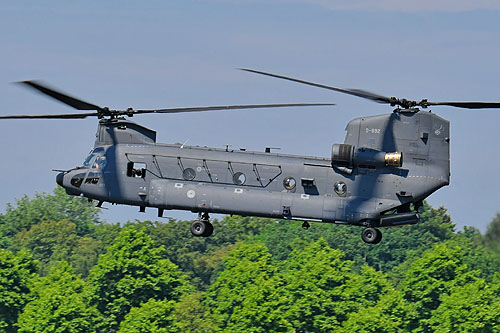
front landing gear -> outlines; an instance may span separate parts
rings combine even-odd
[[[362,232],[362,240],[366,243],[372,244],[376,244],[380,242],[382,238],[382,234],[380,230],[370,227],[366,227]]]
[[[213,226],[209,221],[209,217],[208,213],[199,213],[198,220],[197,220],[193,222],[192,223],[190,227],[191,232],[194,236],[201,237],[208,237],[212,235],[214,230]]]

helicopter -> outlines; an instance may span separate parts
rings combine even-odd
[[[57,170],[56,183],[70,194],[98,201],[97,208],[105,202],[137,206],[142,213],[149,207],[158,209],[158,217],[163,217],[165,210],[187,210],[199,215],[191,224],[190,231],[194,236],[209,237],[214,231],[209,214],[216,213],[263,217],[302,221],[304,230],[310,227],[309,221],[363,226],[361,237],[365,243],[378,244],[382,238],[381,228],[419,223],[418,211],[425,198],[450,182],[450,148],[449,121],[423,109],[433,106],[444,105],[470,109],[500,108],[500,102],[430,102],[425,99],[417,101],[387,97],[358,89],[343,89],[256,70],[242,68],[241,70],[340,92],[396,107],[392,113],[357,118],[347,123],[345,143],[333,144],[330,158],[273,153],[270,148],[263,152],[193,146],[157,143],[155,131],[124,118],[141,114],[191,112],[282,107],[330,106],[335,104],[315,103],[241,105],[197,107],[144,110],[114,110],[89,103],[63,93],[37,81],[25,81],[21,83],[78,110],[93,111],[84,113],[0,116],[0,119],[81,119],[95,116],[99,119],[94,147],[81,166],[67,170]]]

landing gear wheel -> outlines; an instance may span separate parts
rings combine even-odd
[[[204,237],[208,237],[212,235],[214,230],[213,225],[209,222],[205,222],[206,226],[205,232],[200,236]]]
[[[310,224],[306,221],[304,221],[302,225],[302,227],[305,231],[306,230],[310,228]]]
[[[193,235],[198,237],[203,236],[204,236],[204,233],[209,229],[206,222],[198,220],[191,223],[190,230]],[[213,232],[213,227],[212,230]]]
[[[380,242],[382,238],[382,233],[378,229],[370,227],[366,228],[362,231],[362,240],[366,243],[372,244],[376,244]]]

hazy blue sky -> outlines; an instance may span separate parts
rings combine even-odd
[[[435,100],[500,100],[500,6],[498,1],[365,1],[289,0],[257,1],[243,0],[209,1],[50,1],[50,5],[33,1],[1,1],[0,6],[0,97],[2,114],[59,113],[71,111],[68,107],[8,83],[28,79],[42,79],[54,86],[95,104],[117,108],[143,108],[277,102],[333,102],[338,105],[328,108],[266,110],[159,116],[151,115],[134,119],[158,132],[159,142],[181,142],[218,147],[228,144],[253,150],[263,150],[265,146],[281,147],[284,153],[329,156],[332,143],[343,143],[346,123],[354,117],[392,112],[390,107],[323,90],[237,71],[235,67],[249,67],[347,88],[360,88],[390,96]],[[433,110],[451,121],[452,165],[451,185],[432,195],[429,200],[433,206],[445,206],[458,226],[473,225],[484,231],[487,224],[500,208],[499,143],[500,110],[471,111],[442,107]],[[1,178],[0,209],[24,194],[32,195],[37,191],[50,191],[56,186],[54,169],[66,169],[80,164],[94,143],[96,119],[76,120],[0,121]],[[133,208],[107,205],[104,217],[110,221],[154,218],[154,213],[140,214]],[[171,216],[189,218],[194,214],[172,212]]]

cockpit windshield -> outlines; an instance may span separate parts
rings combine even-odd
[[[86,159],[85,160],[83,164],[84,167],[89,167],[92,161],[95,156],[93,153],[90,153]]]
[[[91,151],[85,160],[83,164],[84,167],[89,167],[94,164],[93,163],[94,158],[97,154],[101,154],[105,153],[104,148],[97,148],[92,151]]]

